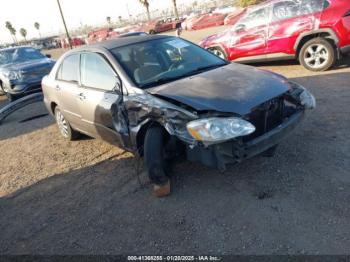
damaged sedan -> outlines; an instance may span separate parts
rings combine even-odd
[[[157,196],[163,196],[170,193],[170,185],[167,168],[169,161],[182,155],[191,161],[198,161],[208,166],[224,171],[227,165],[237,163],[257,155],[272,155],[280,141],[293,130],[303,118],[306,110],[314,108],[316,103],[313,95],[302,86],[279,75],[248,66],[231,63],[192,43],[179,38],[167,36],[137,36],[107,41],[70,51],[60,58],[49,75],[44,78],[42,83],[45,103],[49,111],[54,115],[61,133],[65,138],[71,140],[75,139],[82,133],[101,139],[144,157],[146,169]]]

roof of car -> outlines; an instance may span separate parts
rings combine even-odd
[[[14,47],[8,47],[0,49],[0,51],[6,51],[20,49],[27,48],[31,48],[36,49],[30,46],[16,46]]]
[[[144,35],[142,36],[135,36],[123,37],[105,41],[89,45],[84,47],[84,49],[95,48],[104,48],[109,50],[112,49],[137,43],[149,41],[158,39],[162,39],[167,38],[172,36],[160,35]]]

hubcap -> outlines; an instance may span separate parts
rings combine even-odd
[[[304,55],[304,60],[307,65],[312,68],[318,69],[321,68],[327,64],[329,60],[329,53],[327,47],[322,44],[315,44],[308,47]]]
[[[225,59],[225,56],[223,52],[217,49],[211,49],[210,51],[217,56],[223,59]]]
[[[68,124],[63,115],[60,111],[57,111],[56,114],[56,119],[59,129],[61,133],[64,137],[68,137],[69,132],[68,131]]]

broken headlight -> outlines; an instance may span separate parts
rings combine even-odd
[[[17,80],[22,78],[22,75],[20,71],[6,71],[2,74],[4,74],[4,76],[10,80]]]
[[[255,127],[249,122],[240,118],[231,117],[233,118],[211,118],[196,120],[192,121],[187,124],[187,129],[191,136],[195,139],[199,141],[212,142],[217,142],[224,141],[238,137],[248,135],[255,131]]]

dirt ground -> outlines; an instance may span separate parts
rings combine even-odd
[[[272,158],[256,157],[236,166],[231,167],[224,173],[185,161],[173,166],[172,179],[173,191],[171,196],[163,199],[154,198],[142,168],[142,162],[129,153],[98,140],[87,138],[74,142],[68,142],[61,138],[52,118],[40,102],[15,113],[0,125],[0,151],[2,156],[0,170],[0,254],[215,254],[349,254],[350,240],[350,120],[350,59],[345,59],[333,70],[323,73],[310,73],[295,62],[260,64],[255,66],[283,74],[310,89],[316,96],[318,105],[317,109],[309,113],[305,120],[290,137],[279,146],[276,156]],[[183,36],[195,42],[220,28],[192,32],[186,32]],[[0,98],[0,107],[6,103],[4,98]]]

